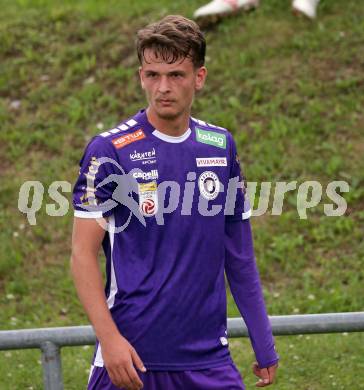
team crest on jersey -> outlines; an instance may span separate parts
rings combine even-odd
[[[220,190],[220,182],[217,175],[214,172],[210,171],[205,171],[199,176],[198,183],[200,192],[203,197],[208,200],[212,200],[216,198],[217,197]]]
[[[157,184],[156,180],[151,182],[138,184],[139,194],[139,207],[141,212],[144,216],[149,217],[155,215],[158,210],[158,205]]]
[[[142,139],[146,137],[146,136],[142,129],[139,129],[134,132],[129,134],[127,134],[113,140],[112,141],[112,142],[115,147],[115,148],[119,149],[134,142]]]

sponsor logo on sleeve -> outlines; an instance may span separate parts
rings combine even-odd
[[[216,198],[218,196],[220,188],[220,183],[218,177],[214,172],[210,171],[205,171],[199,176],[198,183],[200,192],[203,197],[208,200],[212,200]]]
[[[226,346],[228,345],[228,341],[227,337],[220,337],[220,341],[222,345],[222,346]]]
[[[224,134],[219,133],[211,131],[204,130],[197,127],[196,130],[196,137],[197,141],[203,143],[215,146],[224,149],[226,149],[226,135]]]
[[[146,137],[145,134],[142,129],[139,129],[134,132],[129,134],[127,134],[113,140],[112,141],[112,142],[115,147],[115,148],[119,149],[134,142],[142,139]]]
[[[142,214],[147,217],[155,215],[157,213],[158,207],[157,185],[156,181],[150,181],[152,182],[138,184],[139,196],[139,207]]]
[[[226,157],[209,157],[207,158],[196,158],[196,161],[197,167],[203,167],[222,166],[227,166],[227,161]]]
[[[90,161],[89,167],[87,172],[83,174],[86,176],[87,186],[84,188],[85,192],[81,197],[80,200],[83,205],[91,205],[96,206],[98,202],[97,201],[95,193],[96,191],[94,184],[96,176],[98,172],[100,165],[101,165],[96,157],[92,157]]]

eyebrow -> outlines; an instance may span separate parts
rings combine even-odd
[[[180,70],[177,70],[173,71],[167,73],[169,74],[173,74],[184,75],[187,73],[184,71]]]
[[[169,75],[180,75],[184,76],[186,73],[185,71],[179,70],[173,70],[175,71],[171,71],[166,74]],[[155,74],[159,75],[160,73],[156,71],[152,70],[147,70],[144,72],[148,75]]]

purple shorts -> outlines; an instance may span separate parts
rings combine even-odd
[[[144,385],[143,390],[208,390],[245,390],[241,375],[233,363],[229,364],[214,368],[200,370],[178,371],[148,371],[145,373],[138,372],[139,375]],[[87,390],[119,390],[121,389],[112,384],[105,367],[92,367]]]

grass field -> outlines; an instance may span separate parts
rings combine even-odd
[[[332,180],[346,180],[351,190],[344,195],[349,207],[343,217],[326,217],[323,204],[330,203],[325,196],[318,206],[308,211],[308,219],[300,219],[297,210],[297,190],[286,195],[282,216],[271,215],[271,204],[267,214],[252,219],[257,259],[261,272],[269,314],[364,311],[364,111],[364,3],[356,0],[339,1],[321,0],[317,22],[294,18],[287,0],[265,0],[256,12],[227,19],[205,32],[208,43],[207,64],[209,75],[206,87],[195,102],[192,115],[228,128],[234,133],[248,181],[296,181],[317,180],[324,188]],[[204,1],[160,0],[156,3],[140,0],[62,2],[27,0],[10,1],[0,0],[0,145],[1,167],[0,202],[0,328],[9,329],[86,324],[87,320],[78,302],[69,271],[70,240],[72,208],[63,217],[49,217],[46,212],[46,203],[53,203],[47,192],[49,185],[56,180],[74,182],[78,172],[78,163],[87,140],[132,114],[146,104],[137,79],[137,60],[134,53],[133,38],[138,28],[166,14],[179,13],[189,16]],[[282,390],[364,389],[361,376],[364,366],[364,334],[276,337],[281,360],[279,376],[275,388]],[[9,351],[0,353],[0,390],[42,389],[40,351]],[[93,347],[64,348],[63,357],[65,389],[84,389]],[[21,184],[27,180],[39,180],[45,190],[41,210],[36,214],[37,224],[32,227],[18,208],[18,195]],[[254,388],[255,379],[249,370],[253,357],[248,340],[231,340],[233,355],[249,389]],[[229,316],[239,316],[238,311],[229,297]]]

